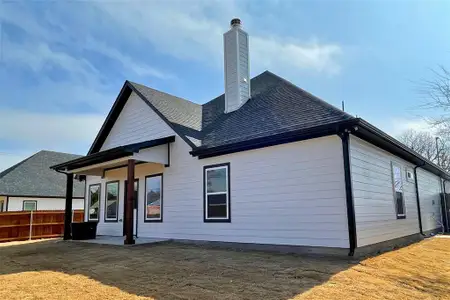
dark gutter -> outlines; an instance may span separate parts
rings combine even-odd
[[[432,162],[426,159],[416,152],[374,126],[362,119],[358,118],[354,118],[346,120],[310,128],[283,132],[275,135],[249,139],[244,141],[213,147],[203,146],[198,147],[190,152],[191,156],[196,156],[200,159],[228,154],[282,144],[337,134],[346,129],[352,129],[352,134],[376,146],[410,162],[416,165],[424,164],[422,168],[444,179],[450,180],[450,175],[444,170]]]
[[[285,132],[268,137],[267,136],[258,138],[251,139],[240,142],[209,148],[205,147],[198,147],[197,149],[190,151],[191,156],[196,156],[200,159],[222,155],[256,149],[304,140],[326,136],[333,135],[338,133],[345,128],[350,127],[356,123],[358,119],[347,120],[309,128]]]
[[[339,133],[339,135],[342,141],[344,172],[345,183],[346,197],[347,217],[348,223],[349,245],[349,252],[348,256],[353,256],[357,245],[356,219],[355,214],[353,194],[351,177],[350,162],[349,139],[349,130],[344,130],[343,132]]]
[[[421,165],[418,165],[414,167],[414,173],[415,185],[416,197],[418,216],[419,226],[420,234],[423,235],[424,235],[423,230],[421,212],[420,201],[418,184],[417,169],[417,168],[421,167],[425,165],[424,161]]]
[[[444,214],[446,224],[445,225],[445,232],[449,232],[450,230],[448,217],[449,215],[447,205],[447,200],[445,183],[449,181],[445,179],[444,179],[442,183],[443,189],[443,210],[444,208],[443,216]]]
[[[165,144],[171,143],[175,141],[175,136],[171,136],[163,138],[148,141],[121,146],[99,152],[56,165],[50,167],[51,169],[63,171],[68,171],[92,165],[109,161],[129,156],[141,150]]]
[[[382,131],[364,120],[358,118],[358,130],[352,134],[363,139],[375,145],[416,165],[424,164],[422,168],[432,173],[445,179],[450,179],[450,175],[444,170],[429,160],[425,158],[405,145]]]

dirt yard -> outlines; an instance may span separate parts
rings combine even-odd
[[[76,243],[57,241],[46,241],[30,243],[0,244],[0,299],[186,299],[396,299],[450,299],[450,238],[433,238],[411,246],[361,261],[324,258],[317,258],[257,252],[242,252],[176,244],[168,244],[127,247]]]

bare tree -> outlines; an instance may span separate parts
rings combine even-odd
[[[450,139],[446,138],[438,138],[436,141],[436,137],[428,132],[423,132],[412,130],[407,130],[398,137],[401,142],[427,159],[438,165],[447,171],[450,171]]]
[[[450,71],[443,66],[439,66],[439,68],[432,70],[434,77],[432,80],[426,80],[421,84],[420,89],[421,92],[426,98],[423,108],[432,109],[436,116],[427,118],[428,123],[435,128],[440,136],[445,136],[450,137]]]

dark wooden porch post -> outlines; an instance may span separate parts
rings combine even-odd
[[[127,189],[127,198],[125,204],[126,209],[125,210],[125,239],[124,244],[135,244],[133,233],[133,205],[134,185],[135,161],[131,158],[128,162]]]
[[[64,240],[69,240],[72,238],[71,233],[72,215],[72,211],[73,189],[73,183],[74,175],[72,174],[65,174],[67,175],[66,188],[66,198],[65,205],[64,226]]]

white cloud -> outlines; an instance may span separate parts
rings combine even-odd
[[[394,137],[397,137],[404,132],[411,129],[417,131],[434,131],[430,127],[425,120],[416,118],[415,119],[401,118],[394,118],[396,119],[391,119],[387,121],[385,120],[382,122],[378,122],[379,127],[384,131]]]
[[[94,51],[120,63],[124,74],[131,72],[139,76],[150,76],[161,79],[173,79],[175,76],[157,68],[148,65],[143,57],[131,57],[123,51],[119,51],[114,45],[105,45],[105,43],[94,38],[92,34],[100,34],[107,38],[106,34],[111,34],[111,32],[106,33],[99,30],[93,20],[100,20],[102,16],[86,20],[86,15],[74,13],[75,23],[70,27],[62,20],[63,16],[47,13],[44,20],[52,26],[45,25],[37,20],[37,15],[20,3],[4,3],[0,12],[0,22],[6,22],[14,25],[24,30],[35,41],[19,42],[9,41],[7,35],[3,35],[3,57],[6,62],[18,62],[26,64],[36,72],[42,70],[48,63],[52,63],[67,70],[76,75],[88,78],[92,84],[99,84],[106,74],[102,74],[91,62],[77,54],[71,53],[66,50],[56,50],[49,46],[53,44],[60,44],[77,51],[86,50]],[[83,3],[66,3],[60,7],[55,3],[56,12],[67,13],[73,7],[70,5],[87,5]],[[95,14],[95,11],[89,10],[88,12]],[[83,32],[82,28],[89,28]]]
[[[319,41],[313,34],[307,39],[278,35],[272,32],[261,32],[254,19],[244,10],[245,6],[234,1],[149,1],[127,2],[106,1],[84,2],[55,2],[39,15],[25,2],[0,2],[0,22],[12,24],[26,32],[26,39],[3,34],[2,65],[19,69],[25,66],[30,75],[34,75],[40,79],[33,78],[21,85],[22,77],[11,81],[9,73],[0,71],[0,96],[20,104],[25,109],[49,113],[34,113],[17,110],[0,111],[0,128],[7,129],[0,132],[0,139],[20,144],[27,155],[43,149],[70,152],[85,152],[93,140],[104,119],[103,115],[110,107],[118,91],[119,83],[112,81],[136,75],[141,78],[148,76],[164,80],[177,79],[175,75],[157,67],[144,52],[147,48],[180,60],[203,64],[221,70],[223,66],[223,46],[222,35],[227,29],[230,19],[237,16],[243,20],[244,28],[250,33],[251,69],[256,73],[268,68],[276,72],[313,72],[323,74],[336,74],[340,71],[339,57],[343,52],[339,44]],[[93,52],[119,63],[119,76],[115,78],[103,70],[99,62],[86,56],[84,52]],[[53,78],[43,73],[53,66],[66,71],[67,78]],[[86,111],[86,106],[99,114],[63,113],[69,110]],[[17,158],[24,158],[20,152]]]
[[[340,67],[336,59],[342,54],[342,49],[338,45],[332,44],[321,44],[316,41],[301,44],[297,41],[289,41],[273,37],[259,38],[261,37],[255,37],[251,40],[252,58],[259,65],[267,69],[274,69],[281,65],[285,67],[303,69],[332,74],[336,74],[340,71]]]
[[[148,41],[162,53],[169,54],[177,58],[185,60],[195,60],[213,64],[217,67],[222,67],[223,54],[222,35],[227,29],[230,18],[237,15],[243,19],[244,24],[250,24],[246,28],[250,35],[250,44],[251,66],[258,70],[269,68],[274,69],[303,70],[334,74],[339,72],[340,68],[338,61],[339,57],[342,53],[342,49],[338,44],[318,42],[313,35],[310,41],[304,41],[288,36],[278,36],[265,32],[253,32],[252,25],[252,18],[244,11],[240,10],[234,1],[218,2],[200,2],[187,1],[183,3],[163,2],[133,2],[129,3],[105,2],[95,2],[99,9],[108,14],[129,33],[143,41]],[[213,18],[209,17],[207,11],[212,8],[222,13]]]
[[[87,153],[87,147],[92,143],[104,120],[104,116],[100,115],[78,114],[55,114],[33,113],[15,110],[2,110],[0,113],[0,140],[13,140],[25,149],[29,149],[35,152],[43,149],[67,152],[71,152],[74,148]]]

